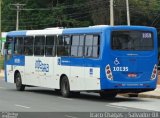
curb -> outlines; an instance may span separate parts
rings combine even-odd
[[[0,79],[4,78],[4,75],[0,75]]]
[[[3,78],[4,80],[4,70],[0,70],[0,79],[2,79]]]
[[[4,76],[0,76],[0,79],[4,79]]]
[[[160,99],[160,94],[158,93],[156,95],[156,91],[153,91],[154,93],[151,94],[147,92],[141,93],[138,94],[138,97],[132,97],[130,98],[138,98],[139,97],[140,98],[153,98]],[[128,93],[125,94],[120,94],[120,96],[126,97],[130,97],[129,94],[130,93],[127,94]],[[157,91],[158,92],[160,91],[160,89]],[[152,91],[148,91],[151,92],[152,92]],[[134,93],[133,94],[134,96]],[[136,95],[136,94],[135,93],[135,95]]]
[[[140,94],[139,93],[138,97],[145,98],[153,98],[160,99],[160,96],[152,95]]]

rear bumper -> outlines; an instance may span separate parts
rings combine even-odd
[[[155,89],[142,88],[144,89],[112,89],[102,90],[103,92],[110,93],[139,93],[148,91],[152,91]]]
[[[132,91],[130,90],[139,91],[144,91],[142,92],[146,91],[153,90],[156,88],[157,80],[152,80],[154,81],[139,82],[121,82],[109,81],[106,83],[101,84],[101,90],[105,90],[103,91],[108,90],[106,91],[110,90],[123,91],[121,92],[126,91]]]

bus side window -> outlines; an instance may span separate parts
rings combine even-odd
[[[27,55],[33,55],[33,39],[35,39],[31,36],[26,36],[28,37],[24,37],[24,54]]]
[[[45,36],[35,36],[34,49],[34,55],[40,56],[44,56],[44,46],[45,40]]]
[[[14,42],[14,54],[19,55],[24,54],[24,42],[23,37],[15,37]]]
[[[45,49],[45,55],[48,56],[55,56],[55,44],[56,36],[46,36],[46,40]]]
[[[58,36],[57,49],[57,56],[70,56],[70,36]]]
[[[100,41],[100,36],[98,35],[86,35],[85,40],[85,57],[90,57],[97,58],[99,55]]]
[[[95,35],[93,38],[93,55],[91,55],[95,58],[99,57],[100,45],[100,36],[99,35]]]
[[[11,55],[11,44],[12,46],[11,42],[5,42],[4,47],[5,51],[4,49],[4,54],[7,55]]]
[[[72,36],[71,49],[71,56],[73,57],[77,57],[78,55],[78,51],[79,39],[79,35],[74,35]]]
[[[85,40],[85,57],[92,57],[92,51],[93,39],[93,35],[86,35]]]
[[[3,52],[7,55],[12,55],[12,46],[13,48],[12,43],[14,38],[12,37],[8,37],[7,35],[5,46],[5,52]]]
[[[84,39],[84,35],[74,35],[72,36],[71,47],[71,56],[76,57],[82,57],[83,55],[83,51]]]

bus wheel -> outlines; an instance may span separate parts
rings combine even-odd
[[[117,93],[107,93],[101,92],[99,93],[101,97],[101,98],[108,99],[114,99],[116,97]]]
[[[19,91],[24,91],[25,89],[25,85],[22,84],[22,82],[20,73],[17,73],[16,76],[15,81],[16,85],[16,89]]]
[[[70,97],[71,92],[70,91],[70,87],[68,79],[66,76],[63,76],[61,82],[61,87],[60,85],[61,91],[61,93],[63,97]]]

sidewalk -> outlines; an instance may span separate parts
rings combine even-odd
[[[157,85],[157,88],[153,91],[140,93],[138,96],[140,97],[147,98],[155,98],[160,99],[160,85]]]
[[[3,79],[4,77],[4,70],[0,70],[0,79]]]
[[[160,84],[156,86],[158,87],[153,91],[140,93],[138,96],[140,97],[147,98],[155,98],[160,99]],[[2,69],[0,72],[0,79],[3,79],[4,77],[4,72]],[[128,95],[123,95],[126,96]],[[160,78],[160,76],[158,77]],[[159,79],[159,80],[160,80],[160,79]]]

